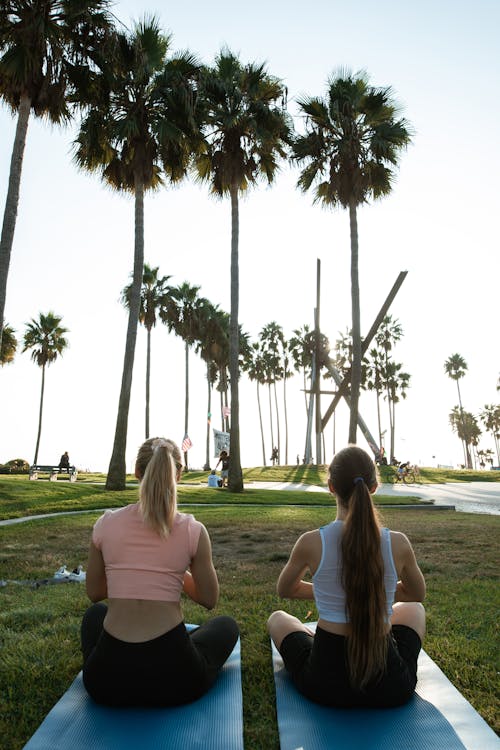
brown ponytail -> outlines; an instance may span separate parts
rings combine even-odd
[[[357,689],[362,689],[372,680],[382,675],[386,667],[387,645],[386,597],[384,582],[384,566],[381,548],[380,523],[377,512],[372,502],[370,490],[377,484],[376,466],[366,452],[356,446],[348,446],[334,457],[329,469],[329,476],[338,501],[347,511],[343,527],[341,546],[342,556],[342,582],[346,595],[346,607],[350,624],[350,633],[347,639],[347,650],[351,685]]]
[[[139,506],[145,523],[156,531],[162,536],[168,536],[172,526],[177,507],[176,499],[177,479],[177,474],[182,465],[181,453],[178,447],[173,441],[162,438],[151,438],[146,441],[139,450],[136,461],[136,476],[140,479],[139,498]]]

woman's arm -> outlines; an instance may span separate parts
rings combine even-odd
[[[86,576],[86,589],[89,599],[93,602],[97,602],[107,598],[107,583],[106,579],[104,561],[100,550],[91,541],[89,552]]]
[[[202,525],[197,550],[190,566],[190,570],[185,574],[183,587],[184,591],[192,600],[208,609],[211,609],[216,606],[219,595],[219,586],[216,572],[213,566],[211,544],[207,529]]]
[[[283,598],[300,599],[314,599],[312,582],[303,580],[303,576],[306,570],[311,570],[315,562],[317,541],[316,537],[319,532],[315,531],[303,534],[297,541],[293,548],[289,559],[282,571],[277,582],[277,591],[279,596]]]
[[[423,602],[426,592],[426,586],[424,577],[419,567],[411,544],[407,537],[400,532],[391,532],[391,537],[395,548],[394,555],[397,569],[400,579],[397,584],[395,599],[396,602]]]

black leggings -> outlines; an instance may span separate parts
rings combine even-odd
[[[213,685],[219,671],[232,651],[239,635],[238,626],[232,618],[224,616],[214,618],[190,633],[186,629],[183,622],[166,633],[152,640],[138,643],[125,642],[113,637],[103,629],[103,623],[107,608],[105,604],[99,603],[91,606],[84,615],[81,630],[81,644],[84,662],[83,669],[83,679],[86,689],[96,702],[111,706],[164,706],[184,704],[199,698]]]
[[[350,684],[347,658],[346,637],[325,631],[318,626],[314,637],[302,631],[296,631],[289,634],[282,641],[280,650],[285,666],[298,690],[311,700],[324,705],[347,708],[356,707],[392,707],[405,704],[413,694],[417,680],[417,661],[422,642],[417,633],[410,627],[403,625],[393,625],[389,639],[386,671],[382,677],[374,680],[362,691],[353,689]]]

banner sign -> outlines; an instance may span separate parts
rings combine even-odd
[[[214,442],[214,456],[219,457],[221,451],[224,450],[229,454],[230,452],[230,433],[220,431],[213,428]]]

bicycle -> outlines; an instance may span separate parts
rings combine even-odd
[[[395,468],[394,472],[389,479],[391,483],[395,484],[399,482],[402,482],[406,484],[414,484],[416,481],[417,473],[414,466],[410,465],[410,462],[405,462],[400,464]]]

